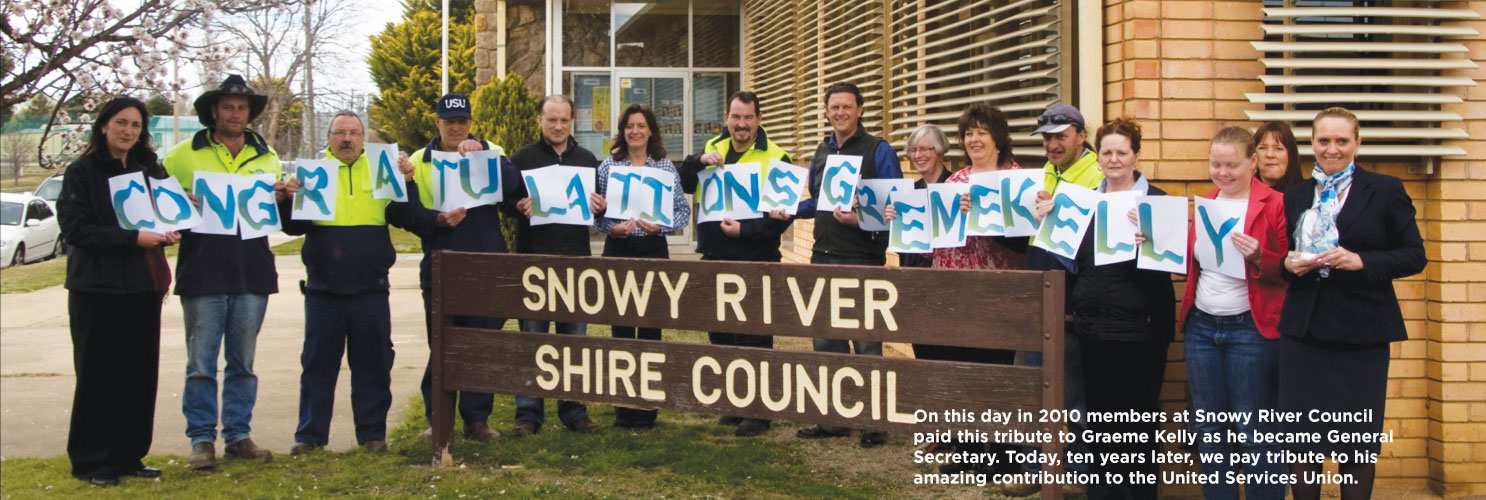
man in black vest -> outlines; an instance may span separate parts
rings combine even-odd
[[[814,217],[814,242],[811,263],[883,266],[888,242],[888,232],[870,232],[859,229],[858,217],[854,210],[836,209],[832,212],[817,212],[816,200],[820,198],[827,155],[837,154],[862,156],[861,179],[899,179],[902,174],[897,154],[887,141],[867,133],[861,126],[864,100],[858,88],[850,83],[841,82],[831,85],[826,92],[826,117],[833,131],[813,153],[810,169],[810,184],[811,198],[801,201],[796,217]],[[848,346],[854,343],[854,353],[861,355],[882,356],[881,342],[850,341],[829,339],[814,339],[815,351],[843,353],[853,352]],[[851,433],[847,428],[814,425],[798,430],[797,436],[803,438],[843,437]],[[885,433],[863,429],[859,444],[866,449],[885,442]]]

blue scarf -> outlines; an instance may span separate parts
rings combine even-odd
[[[1337,246],[1339,239],[1336,219],[1342,207],[1340,194],[1349,188],[1355,169],[1355,162],[1335,174],[1327,175],[1318,163],[1314,168],[1311,176],[1322,189],[1315,208],[1317,217],[1311,248],[1306,250],[1318,253]],[[1323,268],[1319,272],[1323,278],[1329,276],[1330,269]]]

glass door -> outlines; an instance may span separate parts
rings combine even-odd
[[[616,120],[625,109],[634,104],[647,106],[656,116],[660,130],[652,132],[661,134],[669,159],[677,165],[688,153],[689,136],[686,125],[689,112],[686,100],[688,81],[685,71],[672,76],[656,76],[667,72],[648,70],[641,73],[615,72],[618,83],[618,102],[613,115]],[[617,130],[621,125],[615,122],[614,126]]]
[[[608,156],[609,147],[614,135],[612,96],[609,73],[572,73],[571,78],[571,95],[575,103],[573,129],[572,134],[580,146],[588,150],[601,159]]]
[[[668,157],[679,170],[682,160],[691,152],[689,147],[691,134],[688,125],[691,112],[687,98],[690,94],[688,73],[684,71],[646,70],[642,72],[615,71],[618,94],[613,114],[616,121],[613,126],[616,130],[623,126],[617,122],[625,109],[634,104],[646,106],[655,114],[659,131],[652,131],[661,135]],[[690,244],[692,231],[689,227],[668,236],[668,243],[675,245]]]

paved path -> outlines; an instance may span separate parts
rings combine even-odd
[[[66,290],[59,286],[22,294],[7,294],[0,298],[0,430],[0,457],[46,457],[64,454],[74,385]],[[299,362],[303,338],[303,302],[297,284],[306,274],[298,256],[283,256],[276,259],[281,293],[270,296],[268,314],[260,333],[254,369],[259,377],[259,392],[252,423],[254,441],[278,453],[287,453],[297,422]],[[390,272],[392,333],[396,356],[392,379],[393,403],[388,426],[395,426],[408,402],[416,395],[428,353],[418,279],[419,254],[401,254]],[[159,385],[153,454],[189,455],[190,446],[181,409],[186,354],[182,312],[178,297],[171,296],[163,307]],[[349,398],[349,368],[343,363],[338,386],[329,449],[348,450],[356,445]],[[688,246],[672,245],[671,252],[675,259],[698,259]],[[272,245],[294,238],[277,235],[270,236]],[[595,236],[594,255],[602,252],[602,239]],[[225,361],[219,361],[219,370],[225,368]]]
[[[65,289],[59,286],[23,294],[6,294],[0,301],[0,415],[0,457],[43,457],[64,454],[74,383]],[[259,337],[255,368],[259,378],[259,395],[252,424],[254,441],[279,453],[288,453],[297,421],[299,362],[303,338],[303,304],[297,283],[306,274],[298,257],[277,257],[280,293],[270,297],[268,314]],[[416,395],[428,353],[422,315],[421,295],[416,284],[420,255],[403,254],[390,272],[393,341],[396,354],[392,386],[394,400],[388,426],[396,423],[410,398]],[[155,438],[151,453],[187,455],[190,449],[180,405],[186,359],[182,312],[179,300],[172,295],[163,307],[159,388],[156,409]],[[355,447],[349,397],[349,369],[343,364],[338,388],[329,448],[337,451]]]

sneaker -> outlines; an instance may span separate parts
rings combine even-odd
[[[205,470],[214,469],[216,462],[214,443],[210,442],[203,442],[193,445],[191,454],[188,461],[188,468],[194,470]]]
[[[370,453],[381,453],[387,451],[387,443],[383,440],[371,440],[362,444],[363,449]]]
[[[309,453],[310,452],[317,448],[317,447],[311,444],[303,442],[297,442],[291,447],[289,452],[291,456],[297,456]]]
[[[860,447],[865,448],[872,448],[884,444],[886,440],[886,433],[879,431],[864,431],[861,432],[859,443]]]
[[[224,450],[224,456],[242,459],[253,460],[265,463],[271,462],[273,453],[271,451],[258,447],[250,438],[246,438],[227,446]]]
[[[769,429],[771,424],[769,420],[753,419],[743,419],[738,425],[735,431],[735,436],[746,437],[750,437],[759,435],[765,432]]]
[[[487,423],[475,423],[474,425],[466,425],[464,435],[466,438],[481,442],[490,442],[500,438],[500,433],[488,427]]]
[[[602,428],[588,417],[582,417],[574,422],[570,427],[573,431],[589,434],[597,434],[602,432]]]
[[[731,416],[723,416],[718,418],[718,424],[723,425],[731,426],[735,426],[739,425],[745,420],[741,417]]]
[[[841,437],[845,437],[850,435],[850,429],[839,427],[835,427],[816,425],[811,426],[799,429],[796,434],[798,438],[815,439]]]
[[[539,432],[540,428],[534,422],[524,421],[517,421],[510,432],[513,437],[523,437],[533,435]]]

